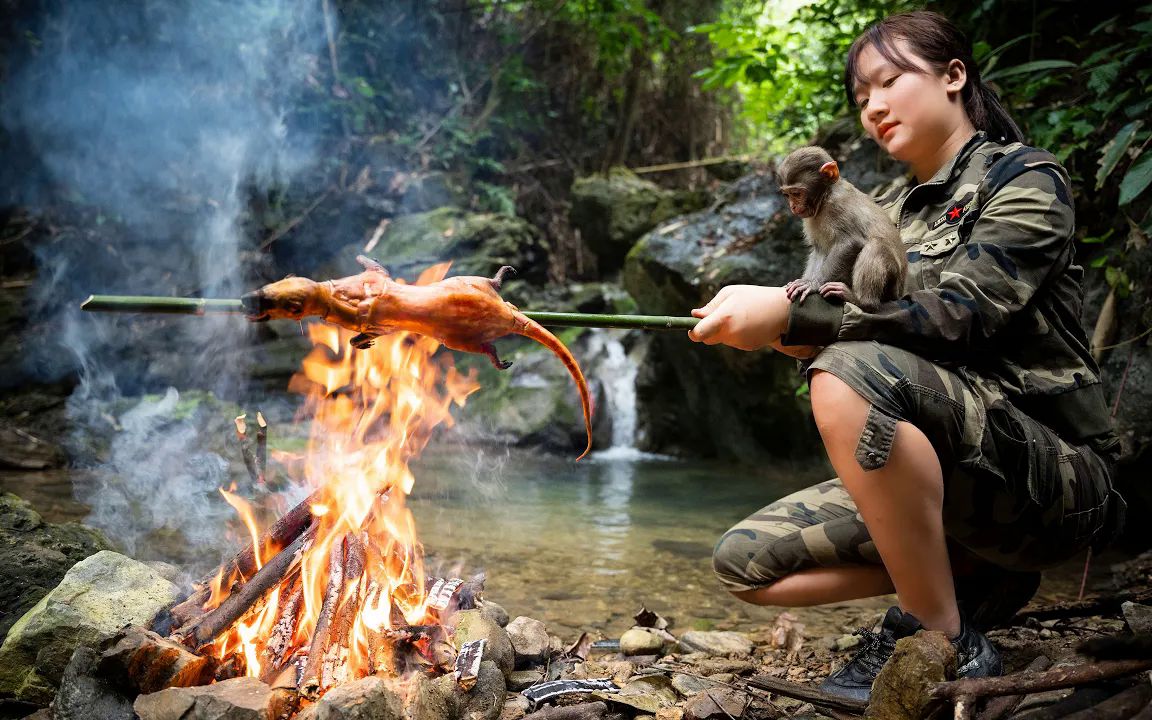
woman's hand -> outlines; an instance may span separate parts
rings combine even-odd
[[[777,342],[787,327],[788,315],[790,305],[783,288],[748,285],[731,285],[721,289],[714,298],[703,307],[692,310],[692,316],[703,319],[688,334],[692,340],[710,345],[723,344],[743,350],[756,350]]]
[[[796,358],[808,358],[816,354],[821,348],[808,346],[780,346],[780,337],[787,329],[790,304],[784,288],[748,285],[733,285],[722,288],[713,299],[703,307],[692,310],[692,315],[702,319],[688,334],[692,340],[710,345],[723,344],[742,350],[754,350],[769,347]]]

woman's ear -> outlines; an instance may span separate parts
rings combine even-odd
[[[946,85],[946,90],[950,92],[960,92],[966,84],[967,80],[967,71],[963,62],[958,59],[952,59],[949,63],[946,69],[944,78]]]

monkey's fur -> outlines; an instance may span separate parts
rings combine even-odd
[[[785,288],[790,301],[800,303],[813,289],[826,298],[835,297],[871,311],[884,301],[893,300],[902,295],[907,269],[907,261],[899,232],[883,210],[868,196],[840,177],[838,165],[826,151],[816,145],[796,149],[777,168],[781,191],[787,196],[791,211],[803,219],[805,237],[811,249],[803,276],[790,282]]]

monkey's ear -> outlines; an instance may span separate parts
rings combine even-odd
[[[831,182],[838,182],[840,175],[838,165],[835,161],[830,161],[823,164],[820,168],[820,174]]]

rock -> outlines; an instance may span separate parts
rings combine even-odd
[[[74,564],[101,550],[110,549],[111,545],[99,531],[74,523],[66,523],[57,525],[45,523],[31,505],[15,495],[3,492],[0,496],[0,567],[5,568],[5,582],[0,585],[0,638],[4,637],[15,622],[55,587]]]
[[[651,628],[633,627],[622,634],[620,640],[620,652],[627,656],[659,654],[662,650],[665,641],[663,637]]]
[[[52,703],[52,720],[90,720],[97,718],[104,720],[134,720],[136,716],[130,699],[97,672],[98,652],[89,647],[81,646],[76,649],[62,676],[59,689]]]
[[[699,693],[688,699],[684,706],[684,714],[685,720],[710,720],[718,718],[741,718],[750,703],[750,699],[745,693],[729,688],[720,688]]]
[[[119,631],[105,643],[98,665],[99,674],[121,687],[131,689],[140,694],[154,693],[169,687],[187,687],[205,684],[212,681],[217,664],[215,658],[193,653],[184,646],[138,626],[127,626]]]
[[[482,614],[487,617],[501,627],[506,627],[509,622],[509,615],[505,609],[499,604],[486,600],[484,600],[480,608]]]
[[[493,661],[499,667],[505,678],[509,677],[514,667],[514,652],[508,633],[493,621],[486,617],[478,610],[465,610],[454,614],[455,629],[453,636],[457,648],[468,642],[481,639],[487,640],[483,659]]]
[[[518,693],[507,693],[505,699],[499,720],[519,720],[529,713],[530,702],[527,698]]]
[[[898,639],[892,656],[882,669],[873,685],[871,699],[864,716],[868,720],[919,720],[926,716],[933,702],[927,695],[927,688],[932,684],[954,679],[956,675],[956,655],[954,647],[942,632],[920,630],[914,636]]]
[[[461,693],[451,673],[432,680],[421,674],[409,692],[408,714],[411,720],[460,720],[463,708]]]
[[[405,720],[404,702],[388,685],[381,677],[369,676],[356,681],[339,685],[326,693],[319,702],[300,714],[299,720]]]
[[[447,260],[453,260],[451,275],[476,275],[491,277],[503,265],[513,266],[517,272],[516,277],[534,284],[543,284],[547,278],[549,246],[545,237],[535,226],[520,218],[511,215],[469,213],[455,207],[448,206],[429,211],[394,218],[370,255],[378,259],[397,276],[411,279],[431,264]],[[362,242],[341,249],[329,264],[317,270],[317,279],[355,274],[361,271],[354,258],[362,252]]]
[[[852,649],[858,646],[861,641],[861,636],[856,634],[849,635],[844,635],[834,641],[833,646],[834,649],[840,651],[844,651]]]
[[[543,662],[548,656],[550,652],[550,641],[546,626],[543,622],[526,616],[519,616],[507,624],[505,629],[509,636],[514,651],[516,667],[525,667],[531,664]]]
[[[258,679],[249,677],[239,677],[204,686],[188,688],[171,688],[138,697],[133,706],[140,720],[273,720],[290,711],[290,693],[286,691],[275,691]]]
[[[520,670],[511,672],[508,681],[508,689],[518,692],[543,681],[544,677],[544,672],[537,670]]]
[[[750,660],[737,658],[704,657],[692,662],[698,674],[709,676],[725,673],[739,675],[745,675],[752,674],[756,669],[756,664]]]
[[[469,720],[497,720],[502,712],[506,690],[505,677],[493,661],[482,661],[480,667],[476,684],[463,695],[463,716]]]
[[[672,675],[671,681],[674,689],[680,694],[684,696],[690,696],[703,690],[709,689],[717,687],[717,684],[708,680],[688,675],[676,673]]]
[[[666,219],[704,207],[710,201],[706,194],[666,190],[652,182],[641,178],[625,168],[614,168],[606,175],[596,175],[577,179],[573,185],[570,221],[580,232],[583,240],[599,259],[601,273],[617,267],[639,237]]]
[[[1122,603],[1122,612],[1130,630],[1135,634],[1147,634],[1152,633],[1152,606],[1135,603],[1130,601]]]
[[[656,720],[682,720],[684,717],[684,708],[679,707],[658,710],[655,716]]]
[[[726,631],[688,631],[679,637],[679,644],[682,652],[702,652],[715,656],[742,655],[752,654],[753,644],[747,635],[738,632]]]
[[[64,670],[76,647],[80,645],[94,645],[127,624],[148,626],[159,612],[180,598],[180,589],[144,564],[105,549],[78,563],[66,573],[60,584],[12,627],[0,651],[0,696],[44,704],[51,700]]]
[[[66,455],[62,448],[18,427],[3,423],[0,426],[0,468],[23,470],[40,470],[62,466],[66,460]]]

